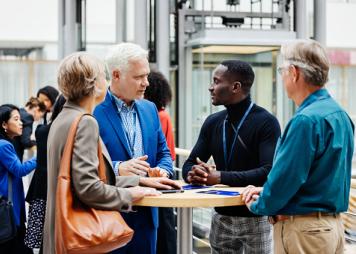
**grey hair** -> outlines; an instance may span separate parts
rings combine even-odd
[[[111,79],[112,77],[112,73],[114,70],[118,70],[122,73],[126,73],[128,69],[130,61],[134,60],[147,59],[148,59],[148,51],[143,49],[143,48],[136,44],[130,43],[120,43],[120,44],[113,46],[109,51],[105,59],[110,76]]]
[[[95,85],[98,79],[99,75],[104,75],[105,69],[103,62],[96,57],[85,52],[76,52],[64,58],[60,64],[57,77],[58,81],[58,85],[65,98],[70,101],[77,101],[82,99],[87,96],[93,95],[96,96],[99,91],[97,90]]]
[[[318,41],[310,40],[296,40],[295,42],[288,44],[282,46],[281,51],[282,56],[285,62],[295,66],[299,67],[301,71],[305,81],[309,84],[320,86],[324,86],[328,80],[328,76],[329,68],[330,64],[325,50]]]

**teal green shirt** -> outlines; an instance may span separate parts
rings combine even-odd
[[[348,207],[351,176],[352,159],[354,146],[354,126],[347,114],[330,96],[326,89],[320,89],[306,98],[292,119],[287,125],[284,132],[277,145],[273,165],[259,198],[252,204],[251,211],[256,214],[263,215],[271,215],[282,214],[286,215],[303,214],[319,211],[336,213],[346,211]]]

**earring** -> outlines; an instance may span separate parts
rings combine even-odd
[[[5,133],[7,133],[7,129],[3,129],[5,130]]]

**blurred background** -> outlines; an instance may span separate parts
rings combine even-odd
[[[103,58],[111,45],[125,41],[137,43],[149,50],[151,67],[159,70],[169,79],[173,92],[173,100],[169,108],[174,127],[176,146],[182,149],[176,162],[176,168],[178,175],[186,154],[195,143],[202,123],[208,115],[223,108],[211,106],[208,88],[211,81],[212,72],[218,63],[226,59],[237,58],[248,62],[253,66],[256,76],[252,91],[253,100],[275,115],[283,128],[294,113],[295,106],[287,97],[282,88],[282,82],[277,73],[277,67],[280,62],[280,46],[288,41],[300,38],[314,38],[326,46],[331,64],[331,68],[327,87],[331,94],[347,111],[355,124],[356,120],[356,0],[174,0],[10,0],[0,0],[0,104],[13,103],[22,107],[30,96],[35,96],[39,88],[48,85],[56,87],[56,71],[60,60],[71,52],[85,50]],[[207,238],[210,226],[211,209],[194,209],[193,216],[194,251],[198,253],[209,253],[209,244]],[[355,238],[356,228],[356,218],[346,215],[347,232],[350,245]],[[354,203],[350,203],[351,212],[356,212],[356,198],[353,192]],[[356,156],[352,165],[356,168]]]

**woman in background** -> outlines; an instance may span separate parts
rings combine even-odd
[[[47,192],[47,141],[50,128],[52,123],[61,111],[66,101],[63,95],[60,95],[53,106],[53,110],[49,125],[43,124],[39,125],[36,129],[35,135],[37,144],[37,169],[34,174],[26,196],[26,200],[29,204],[28,223],[25,239],[25,244],[30,248],[40,248],[40,254],[42,253],[42,249],[43,229],[45,216]]]
[[[17,227],[17,234],[14,238],[4,243],[0,244],[0,253],[7,253],[12,254],[23,253],[25,254],[33,252],[24,245],[25,225],[25,204],[22,177],[27,175],[36,168],[36,158],[32,158],[32,159],[23,163],[19,160],[12,142],[15,137],[22,135],[22,125],[19,110],[16,106],[9,104],[0,105],[0,155],[0,196],[8,200],[8,185],[9,177],[11,177],[12,183],[12,192],[14,215],[15,223]]]
[[[46,124],[47,124],[47,120],[50,120],[47,118],[50,118],[50,115],[53,109],[53,105],[54,105],[59,93],[57,89],[51,86],[45,86],[38,90],[37,94],[37,98],[46,105],[46,112],[44,116],[43,117],[43,123]]]
[[[18,155],[21,161],[23,161],[24,150],[29,149],[35,146],[36,142],[32,134],[33,132],[33,127],[34,121],[39,121],[44,115],[46,111],[46,107],[45,104],[35,97],[31,97],[26,104],[24,108],[20,108],[20,112],[21,120],[23,124],[23,128],[22,135],[14,138],[13,144]]]
[[[172,94],[171,89],[167,80],[161,73],[156,71],[152,71],[148,77],[149,85],[146,89],[145,94],[145,99],[152,101],[156,105],[160,119],[162,130],[166,138],[168,149],[169,147],[171,155],[173,162],[176,156],[175,151],[175,145],[174,140],[173,129],[170,117],[167,111],[165,111],[166,106],[170,103],[172,98]],[[176,241],[175,220],[173,210],[172,208],[159,208],[159,226],[157,236],[157,254],[175,254],[177,246],[176,245]]]

